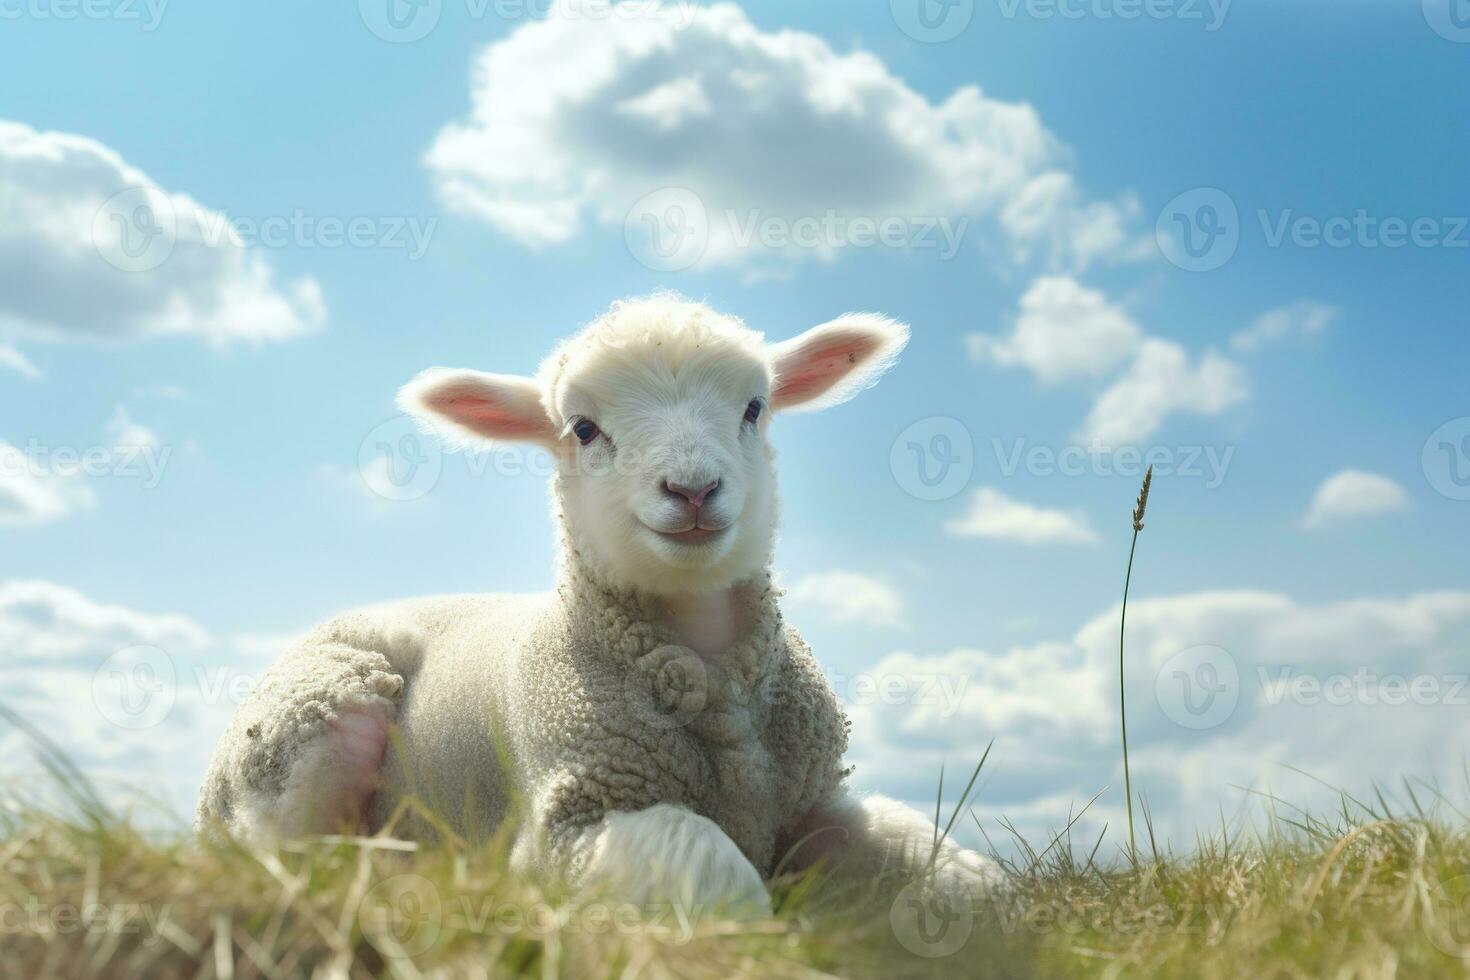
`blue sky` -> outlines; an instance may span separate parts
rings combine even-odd
[[[1129,683],[1147,787],[1177,829],[1240,798],[1233,781],[1311,792],[1279,775],[1282,760],[1346,781],[1429,772],[1463,754],[1466,714],[1450,690],[1470,632],[1467,515],[1448,467],[1470,468],[1466,395],[1470,133],[1460,95],[1470,54],[1434,1],[1161,3],[1170,16],[1121,18],[1118,4],[958,3],[941,43],[910,36],[912,5],[748,3],[711,12],[668,0],[643,17],[674,19],[659,55],[630,55],[643,27],[630,13],[444,0],[426,37],[396,44],[374,34],[375,3],[135,6],[114,0],[71,20],[41,2],[0,6],[0,278],[0,440],[29,461],[60,448],[112,452],[111,476],[50,469],[0,484],[0,619],[23,709],[76,726],[76,751],[103,773],[165,786],[183,809],[229,703],[195,681],[257,672],[281,639],[342,608],[413,593],[546,588],[553,548],[543,480],[481,472],[454,455],[429,493],[401,502],[375,495],[358,467],[393,417],[396,388],[431,364],[528,374],[553,343],[620,297],[666,287],[700,297],[778,340],[849,310],[878,310],[913,324],[911,348],[880,386],[831,412],[777,420],[785,517],[777,559],[795,618],[846,695],[859,674],[907,678],[903,699],[854,707],[860,784],[922,800],[943,757],[960,766],[994,735],[1000,741],[984,805],[1040,826],[1119,778],[1105,624],[1115,613],[1139,472],[1125,450],[1070,476],[1005,460],[1016,449],[1058,454],[1099,434],[1189,472],[1157,478],[1135,573],[1137,668]],[[914,247],[789,248],[729,242],[715,228],[691,268],[649,269],[624,229],[644,192],[690,187],[710,214],[899,218]],[[120,274],[84,247],[104,198],[139,184],[242,224],[244,240],[183,241],[158,268]],[[94,681],[112,654],[142,642],[163,648],[179,675],[176,710],[113,745]],[[1170,657],[1203,645],[1221,648],[1239,669],[1238,707],[1220,724],[1193,729],[1169,716]],[[1359,685],[1346,705],[1274,696],[1281,668],[1329,679],[1366,670],[1439,680],[1433,704],[1392,705]],[[960,481],[939,501],[916,497],[905,434],[963,434]],[[1239,245],[1193,272],[1168,234],[1225,199]],[[333,245],[320,229],[261,240],[256,229],[291,217],[366,222],[366,245]],[[123,473],[119,444],[168,455],[158,483]],[[918,704],[923,679],[964,682],[964,706]],[[924,245],[926,221],[965,229],[952,258]],[[1423,245],[1386,246],[1384,220],[1421,223]],[[760,98],[732,99],[731,67],[768,80]],[[1339,247],[1312,241],[1313,223],[1354,221]],[[400,226],[423,232],[422,249],[394,246]],[[797,106],[824,125],[782,127]],[[507,70],[475,72],[493,45]]]

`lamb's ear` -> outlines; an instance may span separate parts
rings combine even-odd
[[[449,430],[472,441],[480,440],[530,442],[552,445],[556,442],[556,433],[542,403],[539,386],[532,379],[511,375],[498,375],[463,369],[433,368],[422,373],[400,391],[397,402],[404,411],[437,428]]]
[[[772,346],[771,353],[775,381],[770,403],[774,410],[809,411],[840,404],[876,382],[895,361],[909,340],[909,326],[875,314],[849,314],[813,328],[795,338]]]

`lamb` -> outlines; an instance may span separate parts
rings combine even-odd
[[[350,827],[379,831],[407,796],[426,803],[436,819],[409,817],[392,828],[399,836],[483,839],[517,814],[512,864],[519,871],[607,887],[626,901],[770,911],[765,879],[826,857],[855,875],[895,868],[916,874],[930,863],[934,824],[893,800],[849,794],[843,762],[849,723],[809,648],[782,617],[770,571],[777,511],[771,416],[836,405],[876,382],[907,344],[908,327],[878,316],[851,313],[779,344],[702,304],[665,294],[620,303],[551,353],[534,378],[435,368],[420,375],[401,391],[400,406],[437,430],[463,442],[524,442],[546,447],[557,461],[551,489],[561,542],[558,588],[544,595],[467,595],[410,600],[350,613],[313,630],[268,671],[215,750],[198,802],[199,827],[262,842]],[[983,888],[995,871],[982,857],[945,841],[936,866],[949,881]]]

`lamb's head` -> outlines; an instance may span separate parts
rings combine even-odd
[[[663,295],[620,303],[551,353],[534,378],[438,368],[425,372],[402,390],[399,403],[411,413],[469,440],[530,442],[544,446],[556,459],[556,491],[569,539],[609,582],[661,594],[717,589],[747,579],[767,566],[776,529],[775,463],[768,433],[771,415],[838,404],[877,380],[907,342],[908,328],[876,315],[849,315],[814,328],[789,341],[767,345],[761,334],[701,304]]]

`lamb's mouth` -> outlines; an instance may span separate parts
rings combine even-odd
[[[680,531],[663,531],[651,528],[659,537],[687,546],[696,546],[717,538],[725,533],[730,527],[710,528],[696,525]]]

